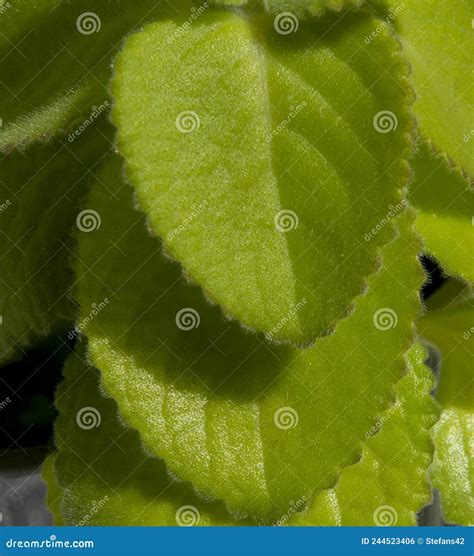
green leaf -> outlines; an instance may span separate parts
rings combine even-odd
[[[218,308],[208,304],[197,287],[190,286],[180,274],[180,266],[162,257],[160,241],[146,236],[142,215],[134,211],[131,191],[121,183],[120,160],[113,160],[94,185],[86,206],[100,213],[103,226],[93,234],[85,234],[80,237],[77,293],[81,308],[81,328],[88,337],[92,362],[101,370],[106,391],[115,398],[126,422],[138,430],[147,449],[165,460],[171,472],[188,481],[208,496],[225,500],[233,512],[248,514],[268,520],[283,514],[290,501],[317,490],[333,486],[341,469],[357,459],[364,436],[391,400],[393,383],[403,375],[406,365],[404,355],[413,341],[412,323],[419,310],[418,291],[423,277],[416,256],[420,248],[410,229],[411,214],[402,217],[400,237],[385,249],[385,269],[370,278],[369,293],[359,299],[354,313],[339,325],[337,332],[307,349],[272,344],[242,330],[238,324],[224,320]]]
[[[468,0],[447,1],[443,0],[405,0],[401,3],[397,0],[382,0],[392,7],[392,16],[387,19],[393,23],[401,38],[406,58],[412,67],[412,79],[417,97],[415,105],[415,112],[422,134],[442,152],[472,175],[474,167],[473,147],[474,135],[471,115],[474,108],[474,91],[471,85],[473,49],[472,34],[472,2]]]
[[[238,524],[247,525],[251,523],[233,519],[221,503],[203,501],[193,493],[190,485],[178,483],[168,476],[162,462],[146,454],[143,450],[137,432],[124,427],[118,419],[116,402],[99,395],[98,371],[86,364],[81,350],[68,358],[64,372],[65,377],[57,392],[56,403],[60,413],[56,426],[56,442],[59,449],[55,463],[55,474],[50,473],[51,457],[44,477],[48,480],[48,503],[57,519],[57,509],[59,505],[65,525],[164,525],[223,525]]]
[[[412,162],[415,174],[414,182],[410,186],[410,201],[418,211],[418,217],[416,221],[416,228],[425,240],[427,252],[437,258],[447,272],[474,283],[474,230],[473,226],[474,204],[474,193],[469,182],[458,169],[451,167],[444,157],[435,155],[427,145],[423,143],[417,156]]]
[[[73,354],[66,364],[64,382],[56,395],[61,412],[56,428],[56,440],[60,448],[56,472],[52,469],[55,457],[48,458],[43,475],[48,484],[48,501],[58,526],[62,519],[58,509],[61,504],[68,525],[175,525],[179,508],[192,507],[187,515],[196,519],[196,525],[248,525],[252,523],[231,517],[223,505],[204,501],[191,492],[190,485],[180,485],[166,480],[164,464],[144,454],[137,432],[125,429],[117,419],[116,402],[98,395],[98,372],[85,363],[82,355]],[[369,431],[360,462],[343,470],[337,486],[316,496],[305,513],[294,513],[304,505],[304,500],[294,501],[287,513],[277,520],[276,525],[372,525],[376,515],[380,524],[386,515],[398,525],[415,525],[417,512],[429,499],[431,494],[425,471],[431,459],[432,447],[428,431],[437,416],[435,405],[429,394],[432,384],[431,374],[423,364],[424,351],[415,346],[409,353],[410,371],[396,386],[396,404],[385,411],[375,426]],[[83,411],[86,406],[89,412],[89,421]],[[81,424],[85,423],[86,429],[78,426],[77,415]],[[58,487],[58,478],[65,491]]]
[[[64,525],[61,513],[60,503],[63,495],[63,491],[59,486],[55,469],[55,463],[57,454],[53,453],[46,458],[42,469],[42,478],[47,486],[47,496],[46,503],[52,515],[54,525],[59,526]]]
[[[246,327],[263,332],[275,340],[303,345],[334,330],[337,321],[352,310],[355,297],[364,291],[368,276],[379,268],[379,248],[394,236],[391,221],[364,240],[394,206],[401,207],[401,191],[407,179],[406,155],[411,121],[407,113],[406,67],[397,54],[398,45],[387,30],[378,34],[374,45],[367,46],[364,38],[377,27],[377,20],[358,14],[346,14],[343,26],[337,26],[335,16],[300,23],[296,32],[289,34],[274,27],[274,19],[265,14],[210,10],[196,20],[183,36],[183,17],[152,24],[128,39],[116,63],[113,89],[119,146],[126,159],[128,176],[138,192],[139,202],[149,216],[152,229],[162,237],[169,253],[182,263],[189,277],[203,287],[206,296]]]
[[[396,402],[386,410],[374,427],[365,434],[368,438],[364,446],[361,459],[358,463],[343,470],[336,486],[317,495],[306,512],[297,515],[287,523],[293,525],[347,526],[396,525],[401,526],[416,525],[416,513],[431,500],[431,489],[427,476],[427,470],[432,459],[433,447],[429,431],[439,417],[439,409],[430,394],[433,387],[432,373],[424,364],[424,350],[418,345],[409,350],[408,357],[410,365],[409,371],[396,386]]]
[[[103,110],[108,97],[107,84],[110,77],[110,62],[120,47],[123,38],[127,33],[171,9],[167,3],[154,0],[123,0],[91,6],[90,0],[74,0],[70,2],[59,2],[55,0],[10,0],[8,9],[0,16],[0,58],[2,65],[2,74],[0,82],[0,142],[0,151],[24,146],[33,141],[50,137],[58,132],[71,131],[89,119],[93,119],[97,110]],[[181,0],[180,5],[189,5],[187,1]]]
[[[110,128],[109,124],[99,122],[96,127],[88,130],[71,142],[64,139],[58,140],[48,145],[35,145],[25,153],[16,151],[4,156],[1,162],[0,181],[0,363],[19,357],[24,349],[57,329],[65,326],[73,320],[76,313],[75,305],[68,295],[73,279],[73,271],[69,262],[72,257],[73,239],[72,234],[79,211],[79,200],[85,193],[87,184],[110,145]]]
[[[436,425],[433,435],[436,449],[433,463],[431,469],[431,476],[434,486],[440,491],[444,517],[448,521],[456,524],[470,526],[474,525],[474,472],[473,468],[474,446],[474,414],[472,410],[468,411],[455,407],[450,407],[442,411],[440,422]]]
[[[436,449],[431,471],[431,476],[434,486],[440,491],[445,520],[462,525],[474,525],[474,467],[473,463],[474,449],[474,368],[472,364],[474,349],[474,297],[471,289],[453,281],[449,281],[429,301],[429,311],[420,322],[420,334],[438,349],[441,357],[441,376],[437,397],[443,408],[439,423],[435,426],[433,435]]]
[[[300,17],[311,16],[319,16],[328,10],[335,10],[339,11],[346,7],[361,6],[365,0],[264,0],[261,2],[269,13],[278,14],[284,13],[288,16],[290,14]],[[211,5],[222,6],[237,6],[241,7],[250,5],[248,0],[211,0],[207,3]],[[288,23],[290,20],[295,21],[293,18],[287,19]],[[253,4],[250,4],[251,8],[255,8]]]

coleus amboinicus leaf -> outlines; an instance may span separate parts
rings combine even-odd
[[[279,19],[274,23],[290,33],[294,27],[299,25],[298,17],[316,16],[320,16],[328,10],[332,10],[339,11],[347,7],[358,7],[364,4],[364,0],[257,0],[207,0],[209,5],[216,6],[246,7],[251,10],[256,7],[263,6],[268,13],[276,15]]]
[[[222,503],[205,501],[193,492],[191,485],[173,482],[167,475],[163,463],[145,453],[136,430],[125,429],[118,417],[117,404],[111,399],[104,398],[99,392],[99,372],[86,363],[82,346],[66,363],[63,382],[58,390],[56,405],[61,412],[55,428],[58,452],[47,460],[43,476],[48,485],[48,504],[57,524],[83,525],[250,525],[256,521],[238,519],[230,515]],[[318,494],[304,513],[298,513],[308,499],[297,500],[274,522],[279,525],[415,525],[417,511],[428,502],[431,494],[425,471],[431,459],[432,446],[428,432],[438,413],[430,394],[432,376],[423,364],[424,350],[415,345],[408,353],[409,371],[396,386],[396,402],[384,412],[375,426],[367,432],[361,461],[344,469],[335,488]]]
[[[358,526],[377,525],[417,525],[416,515],[431,499],[431,488],[427,475],[427,469],[432,460],[433,447],[430,436],[430,430],[439,417],[439,410],[431,395],[433,384],[433,373],[424,365],[425,351],[420,345],[415,345],[408,351],[409,371],[395,386],[396,402],[386,410],[377,423],[366,435],[368,439],[363,448],[361,460],[354,465],[344,469],[335,488],[317,494],[307,510],[290,521],[290,525]]]
[[[116,400],[126,421],[139,431],[145,445],[153,453],[163,458],[171,471],[208,496],[224,500],[233,511],[270,519],[283,513],[290,500],[333,485],[341,468],[355,461],[365,434],[391,399],[393,383],[405,373],[405,354],[413,340],[412,324],[419,310],[418,292],[423,276],[416,258],[420,247],[411,230],[412,217],[409,213],[400,218],[400,236],[384,249],[385,268],[369,279],[369,292],[357,300],[354,313],[339,324],[337,332],[307,349],[272,344],[241,329],[237,323],[225,321],[218,307],[208,304],[197,287],[189,285],[181,275],[180,266],[162,255],[160,241],[147,235],[143,221],[145,217],[134,210],[131,191],[121,183],[121,161],[115,158],[106,166],[85,205],[101,215],[102,226],[92,234],[82,234],[79,243],[77,296],[81,307],[81,328],[88,337],[91,360],[101,370],[105,388]]]
[[[107,87],[110,76],[110,62],[118,50],[125,35],[148,21],[157,19],[173,9],[168,2],[157,0],[118,0],[114,2],[92,3],[88,0],[75,0],[71,2],[59,2],[55,0],[9,0],[4,6],[0,20],[0,58],[1,62],[0,93],[0,151],[23,146],[36,140],[48,138],[59,131],[72,131],[86,120],[95,120],[109,105]],[[191,1],[179,0],[173,3],[190,9]]]
[[[474,298],[472,290],[469,286],[450,280],[427,301],[428,311],[421,320],[419,330],[421,335],[439,350],[441,374],[436,396],[442,407],[441,418],[434,428],[433,435],[435,445],[435,455],[430,474],[434,485],[440,492],[443,511],[446,520],[453,523],[467,525],[474,525],[474,370],[473,362],[474,346]]]
[[[127,39],[115,65],[113,114],[118,130],[118,144],[126,160],[127,172],[154,231],[162,237],[167,250],[181,262],[189,277],[203,287],[206,296],[243,324],[274,339],[303,345],[333,330],[338,320],[350,312],[355,298],[365,289],[368,276],[379,267],[380,248],[394,236],[388,212],[400,205],[409,170],[406,162],[411,126],[405,64],[399,56],[398,44],[387,29],[382,29],[369,45],[364,39],[376,30],[379,21],[365,14],[346,13],[343,25],[335,25],[335,16],[301,20],[295,33],[282,33],[274,25],[274,18],[256,7],[250,12],[208,9],[182,33],[186,14],[155,23]],[[387,223],[371,233],[384,219]]]
[[[451,166],[445,157],[436,155],[428,145],[422,144],[417,155],[412,161],[414,173],[414,180],[410,187],[410,201],[418,212],[416,228],[425,240],[425,248],[428,253],[438,259],[446,271],[467,281],[474,282],[474,230],[473,226],[474,204],[474,192],[469,181],[457,167]]]
[[[57,329],[68,325],[75,319],[76,307],[68,294],[73,280],[72,258],[73,240],[73,229],[77,229],[76,220],[87,228],[87,214],[80,217],[80,200],[85,193],[86,187],[101,161],[110,148],[112,135],[110,125],[100,120],[94,128],[81,133],[71,142],[65,139],[59,139],[47,145],[41,144],[34,145],[25,152],[16,151],[1,156],[0,167],[0,258],[1,266],[0,289],[0,363],[18,357],[29,345]]]
[[[393,11],[386,19],[392,23],[402,42],[404,55],[410,64],[412,71],[411,77],[417,97],[414,109],[422,135],[440,152],[444,154],[472,176],[474,172],[474,134],[471,115],[474,109],[474,92],[469,77],[472,73],[472,60],[474,53],[472,37],[472,2],[468,0],[447,1],[443,0],[405,0],[401,3],[397,0],[374,0],[375,4],[389,5]]]

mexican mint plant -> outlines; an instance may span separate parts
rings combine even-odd
[[[472,90],[468,78],[472,53],[471,6],[468,0],[273,0],[68,2],[12,0],[0,4],[1,117],[0,224],[0,336],[2,364],[19,359],[44,336],[66,332],[73,349],[56,395],[55,447],[44,466],[49,506],[58,525],[416,525],[418,512],[431,501],[433,488],[439,489],[446,522],[473,524],[473,301],[474,260],[472,174]],[[437,261],[448,280],[423,304],[420,290],[427,277],[419,260],[424,253]]]

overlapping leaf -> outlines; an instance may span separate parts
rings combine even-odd
[[[127,172],[153,228],[163,238],[167,250],[182,263],[189,276],[203,287],[207,297],[221,305],[224,312],[252,329],[266,333],[274,339],[304,344],[332,330],[338,320],[350,311],[355,297],[363,291],[368,276],[377,269],[379,248],[394,236],[390,220],[374,234],[370,233],[399,202],[408,171],[404,161],[411,122],[407,112],[406,68],[398,55],[398,46],[387,29],[382,29],[369,46],[364,39],[377,29],[377,20],[362,14],[346,14],[343,26],[337,26],[335,16],[297,23],[292,33],[277,27],[273,17],[209,10],[184,30],[185,15],[154,24],[128,39],[116,63],[113,93],[116,100],[114,118],[119,130],[119,144],[127,162]]]
[[[101,111],[108,97],[107,88],[110,72],[110,62],[120,46],[124,36],[147,21],[156,19],[171,9],[168,3],[157,0],[115,0],[111,2],[92,3],[87,0],[75,0],[64,2],[53,0],[11,0],[5,5],[0,18],[0,120],[0,150],[8,150],[52,135],[61,130],[71,130],[93,116],[97,110]],[[190,2],[180,0],[177,5],[190,7]]]
[[[418,293],[422,275],[416,257],[419,247],[410,230],[410,215],[402,219],[402,235],[385,249],[385,269],[371,279],[369,293],[360,299],[354,314],[338,326],[337,333],[320,341],[310,350],[270,344],[222,318],[219,309],[208,304],[198,288],[188,285],[180,275],[180,266],[162,257],[160,241],[146,236],[142,216],[133,210],[131,191],[120,182],[120,160],[113,160],[96,183],[86,205],[101,214],[102,227],[93,234],[83,235],[79,244],[78,289],[83,329],[89,338],[92,361],[101,370],[106,390],[116,399],[126,421],[139,431],[147,449],[164,458],[170,470],[209,496],[225,500],[232,510],[269,519],[282,514],[290,501],[307,494],[309,490],[327,488],[333,485],[340,469],[356,459],[364,434],[391,400],[393,383],[406,371],[404,355],[412,341],[412,323],[418,311]],[[91,305],[102,305],[102,310],[92,317]]]
[[[474,230],[473,226],[474,204],[474,193],[469,182],[457,168],[451,168],[443,157],[437,157],[427,145],[422,145],[419,153],[413,161],[413,167],[415,174],[414,181],[410,186],[410,200],[418,211],[418,217],[416,221],[416,228],[426,242],[426,250],[439,260],[445,270],[466,280],[474,282]]]
[[[431,500],[431,489],[427,476],[427,470],[432,458],[433,448],[429,432],[439,416],[439,411],[430,394],[433,387],[432,373],[424,365],[424,350],[416,345],[409,351],[410,371],[396,386],[396,403],[385,411],[375,427],[368,431],[360,462],[343,470],[336,487],[318,494],[307,511],[291,519],[288,524],[293,525],[356,526],[365,525],[416,525],[416,514]]]
[[[137,432],[125,429],[117,417],[117,407],[114,402],[99,395],[98,372],[86,364],[80,351],[69,358],[65,370],[65,379],[57,394],[57,404],[61,411],[56,430],[56,440],[60,448],[56,464],[56,457],[47,459],[43,475],[48,485],[48,502],[57,524],[62,522],[60,506],[67,523],[73,525],[250,525],[251,521],[239,520],[230,516],[222,504],[204,502],[191,491],[190,485],[173,483],[165,476],[164,464],[144,454]],[[373,429],[369,431],[360,462],[343,470],[337,486],[318,495],[305,513],[297,513],[305,504],[305,500],[296,500],[277,521],[276,525],[358,525],[379,524],[415,525],[415,513],[429,500],[430,492],[426,476],[426,468],[431,459],[432,448],[428,431],[438,413],[429,394],[432,383],[431,375],[423,365],[423,350],[414,347],[409,354],[410,371],[396,386],[396,404],[386,411]]]
[[[163,463],[144,452],[137,432],[123,427],[117,417],[117,407],[114,401],[99,395],[98,371],[86,364],[81,350],[78,354],[72,354],[65,365],[65,378],[57,392],[56,403],[60,413],[56,426],[56,441],[59,451],[54,464],[56,473],[50,474],[50,462],[45,476],[50,491],[48,497],[49,505],[57,517],[56,507],[60,506],[65,525],[213,525],[250,524],[237,521],[229,516],[223,504],[204,501],[196,497],[189,485],[178,483],[168,476]]]
[[[20,355],[23,349],[51,332],[55,327],[64,326],[74,318],[75,306],[67,294],[73,279],[73,271],[69,262],[72,257],[72,233],[79,211],[79,199],[85,194],[86,186],[104,155],[110,147],[110,128],[104,121],[97,126],[85,132],[73,141],[59,140],[48,145],[35,145],[25,153],[15,152],[2,156],[0,172],[0,256],[1,264],[0,287],[0,361],[4,362]]]
[[[474,370],[473,362],[474,348],[474,307],[472,290],[451,280],[441,288],[429,301],[429,310],[420,323],[420,333],[439,349],[441,360],[441,378],[437,395],[443,409],[440,420],[434,428],[435,456],[431,471],[434,486],[440,490],[445,519],[456,524],[473,525],[474,507]]]
[[[443,0],[406,0],[402,2],[395,0],[376,0],[376,2],[390,6],[392,11],[387,20],[393,24],[402,41],[404,53],[412,68],[412,78],[417,96],[415,111],[422,134],[439,150],[472,175],[474,168],[474,141],[472,120],[471,116],[474,109],[474,91],[472,87],[472,60],[474,53],[472,37],[472,3],[468,0],[447,1]]]

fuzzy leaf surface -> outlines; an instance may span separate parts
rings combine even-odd
[[[340,11],[344,8],[349,7],[360,7],[364,2],[364,0],[262,0],[261,3],[269,13],[278,15],[285,12],[285,15],[292,14],[298,17],[313,16],[319,16],[323,14],[328,10]],[[217,6],[223,6],[242,7],[247,6],[254,7],[254,5],[247,0],[211,0],[207,3]]]
[[[436,156],[427,145],[423,145],[418,154],[412,161],[415,176],[414,181],[410,186],[410,201],[418,211],[418,216],[416,222],[416,229],[425,240],[427,252],[438,260],[446,271],[467,281],[474,282],[474,229],[473,225],[474,203],[474,192],[470,183],[457,168],[451,168],[445,158]]]
[[[196,525],[249,525],[253,522],[232,517],[222,504],[205,502],[192,492],[190,485],[170,483],[162,462],[144,454],[138,433],[126,428],[117,418],[118,407],[112,399],[105,399],[99,392],[99,372],[88,365],[81,355],[71,355],[65,369],[65,378],[57,394],[57,404],[61,412],[56,428],[56,442],[60,447],[58,461],[53,470],[55,457],[48,458],[43,475],[48,484],[48,502],[58,525],[62,520],[60,506],[70,525],[78,525],[88,515],[87,525],[175,525],[179,508],[193,506],[192,515],[197,516]],[[423,364],[424,351],[415,346],[409,353],[409,373],[396,385],[396,403],[383,414],[377,426],[367,433],[369,437],[376,429],[377,435],[366,441],[360,462],[343,470],[337,486],[316,496],[305,513],[295,513],[305,501],[297,501],[288,512],[277,520],[276,525],[372,525],[377,508],[389,505],[392,509],[377,517],[392,516],[397,525],[415,525],[415,513],[429,500],[430,492],[426,477],[426,467],[431,460],[432,446],[429,435],[429,429],[438,413],[429,392],[432,386],[431,374]],[[78,427],[76,416],[85,407],[93,407],[100,417],[100,426],[86,430]]]
[[[409,351],[409,372],[396,385],[396,402],[385,411],[375,426],[367,432],[368,439],[364,446],[360,462],[343,470],[335,488],[317,494],[307,511],[294,517],[288,524],[293,525],[344,526],[364,526],[383,525],[411,526],[417,524],[416,515],[431,499],[431,489],[427,476],[427,470],[432,460],[433,446],[429,431],[439,417],[439,409],[430,394],[433,387],[432,373],[424,364],[425,351],[418,344]]]
[[[156,19],[170,9],[168,3],[157,0],[117,0],[92,4],[87,0],[74,0],[63,2],[56,0],[10,0],[0,20],[0,119],[0,151],[24,146],[39,139],[46,139],[60,131],[72,131],[92,115],[108,98],[107,84],[110,78],[110,65],[113,57],[117,52],[125,35],[148,21]],[[190,2],[178,1],[179,5],[188,6]]]
[[[431,476],[434,486],[441,492],[441,500],[445,519],[450,522],[463,525],[474,525],[474,368],[473,364],[474,346],[474,304],[472,290],[468,287],[454,281],[449,281],[429,299],[429,310],[420,323],[420,334],[435,346],[439,351],[441,359],[441,376],[437,397],[443,408],[440,420],[434,428],[435,455],[431,471]]]
[[[473,72],[474,43],[472,37],[472,2],[465,0],[448,1],[442,0],[405,0],[402,4],[397,0],[377,0],[382,4],[390,5],[395,16],[390,19],[401,39],[404,49],[404,53],[412,69],[412,79],[417,97],[414,108],[421,131],[425,138],[432,142],[436,148],[473,176],[474,170],[474,139],[473,135],[474,91],[471,85]]]
[[[410,230],[411,217],[408,213],[401,224],[402,235],[385,249],[386,268],[371,278],[369,292],[359,299],[353,315],[339,324],[337,332],[306,349],[275,345],[242,330],[238,324],[224,320],[219,309],[207,303],[199,288],[189,285],[181,275],[180,266],[163,257],[159,240],[147,236],[142,215],[134,210],[131,191],[121,183],[120,159],[109,164],[92,190],[87,205],[102,215],[101,229],[80,238],[77,294],[81,309],[81,327],[88,337],[92,362],[101,370],[106,391],[115,398],[126,421],[139,431],[147,449],[164,459],[171,471],[209,496],[224,500],[234,512],[270,519],[283,513],[290,500],[295,500],[313,490],[332,487],[341,468],[356,460],[364,435],[391,400],[393,383],[403,375],[406,364],[404,356],[413,341],[412,323],[419,310],[418,290],[422,276],[416,256],[420,246]],[[98,313],[90,308],[103,305]]]
[[[297,31],[285,35],[278,32],[269,14],[208,10],[182,35],[183,17],[154,23],[128,39],[115,65],[113,93],[116,100],[113,113],[129,179],[136,188],[139,202],[170,254],[180,261],[191,279],[203,287],[206,296],[244,326],[269,335],[273,339],[303,346],[333,330],[338,320],[352,311],[354,299],[365,289],[368,276],[379,268],[379,248],[393,238],[393,226],[385,226],[367,242],[363,238],[399,201],[407,176],[406,156],[411,121],[407,113],[406,67],[399,57],[398,44],[386,29],[368,46],[364,38],[376,28],[378,21],[364,14],[347,14],[342,25],[336,25],[336,15],[300,22]]]
[[[53,476],[47,468],[47,475],[49,487],[48,502],[56,517],[59,506],[65,525],[161,526],[176,526],[189,519],[196,519],[196,525],[230,525],[237,522],[228,513],[222,503],[204,502],[196,496],[189,484],[178,483],[168,476],[163,462],[146,454],[143,449],[137,432],[123,426],[118,419],[117,405],[112,399],[103,397],[99,391],[99,372],[86,363],[82,348],[68,358],[64,371],[64,379],[57,391],[56,402],[60,415],[56,423],[55,438],[58,450],[54,465],[55,471]]]
[[[68,295],[73,281],[73,272],[70,262],[74,242],[73,235],[79,211],[79,201],[86,192],[86,187],[104,155],[110,147],[110,126],[104,122],[100,122],[72,142],[61,138],[48,145],[36,144],[25,152],[14,151],[2,156],[0,171],[0,363],[19,357],[26,347],[73,320],[76,313],[75,305]]]

